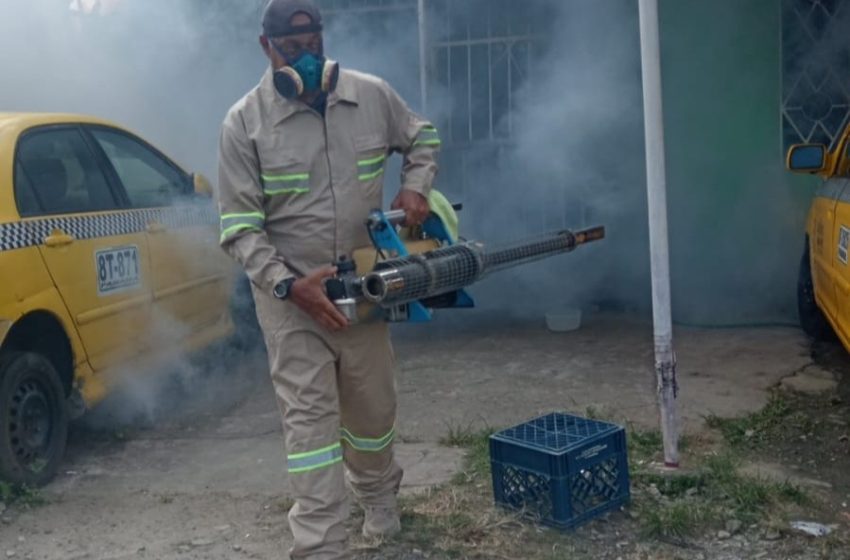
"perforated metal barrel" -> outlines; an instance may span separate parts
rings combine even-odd
[[[447,293],[458,290],[478,280],[483,273],[483,263],[481,253],[476,247],[469,245],[455,245],[421,254],[383,262],[377,266],[375,271],[365,276],[363,284],[363,291],[367,300],[386,305],[401,304]]]
[[[378,265],[375,271],[364,276],[362,284],[365,298],[371,302],[383,305],[398,305],[437,296],[459,290],[479,280],[486,274],[574,250],[578,245],[604,238],[604,228],[598,227],[574,233],[569,231],[553,233],[488,251],[480,244],[468,243],[441,248],[421,254],[386,261]]]
[[[572,251],[576,246],[576,236],[572,233],[568,231],[548,235],[532,240],[528,240],[492,250],[485,253],[484,258],[484,267],[487,273],[502,269],[511,267],[530,262],[557,254]]]

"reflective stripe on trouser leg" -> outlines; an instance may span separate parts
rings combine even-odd
[[[392,447],[396,414],[396,398],[393,354],[389,336],[389,329],[385,322],[357,326],[340,334],[339,384],[342,425],[341,431],[346,469],[349,482],[355,495],[362,504],[376,506],[393,506],[404,473],[395,460]]]
[[[342,449],[341,444],[338,443],[313,451],[287,455],[287,460],[288,470],[289,474],[297,474],[314,471],[319,469],[326,468],[338,463],[342,462]]]
[[[293,538],[291,557],[296,560],[305,559],[337,560],[349,558],[345,522],[350,514],[342,462],[337,457],[341,451],[339,439],[339,411],[335,354],[321,333],[310,330],[317,327],[290,303],[277,300],[258,289],[254,289],[259,319],[265,335],[272,378],[279,407],[282,413],[289,468],[293,471],[287,478],[295,503],[288,515]]]
[[[341,439],[356,451],[365,452],[380,452],[387,448],[393,441],[395,434],[395,429],[390,430],[387,434],[378,438],[364,438],[356,436],[343,427],[341,430]]]

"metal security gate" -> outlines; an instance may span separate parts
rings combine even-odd
[[[785,151],[794,143],[821,143],[832,147],[850,120],[850,23],[850,0],[783,0],[782,58],[783,62],[783,139]]]
[[[426,56],[428,115],[435,119],[443,142],[439,188],[453,199],[470,202],[464,214],[468,224],[485,221],[486,201],[492,198],[483,169],[495,171],[494,166],[505,164],[512,150],[517,124],[517,109],[529,102],[519,98],[526,93],[528,84],[541,69],[541,60],[546,53],[554,9],[551,0],[424,0],[428,34]],[[540,210],[536,207],[517,209],[526,223],[539,225]]]
[[[504,0],[432,0],[427,2],[428,28],[431,34],[428,43],[429,98],[434,99],[442,114],[442,139],[454,146],[462,146],[482,141],[493,142],[509,140],[514,126],[514,112],[517,96],[531,75],[535,60],[541,56],[545,48],[545,39],[551,4],[540,0],[519,2]]]

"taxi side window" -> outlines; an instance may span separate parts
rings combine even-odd
[[[52,128],[48,130],[30,132],[23,136],[18,145],[15,166],[15,195],[20,214],[25,217],[32,216],[112,210],[118,207],[116,199],[95,157],[77,128]]]
[[[185,174],[144,143],[123,133],[102,128],[91,128],[91,133],[105,153],[124,187],[132,207],[139,208],[161,207],[173,204],[182,196],[187,194],[188,179]]]
[[[15,189],[15,195],[19,213],[23,216],[29,216],[36,215],[40,212],[41,205],[35,193],[34,188],[24,172],[20,162],[15,162],[15,169],[14,181]]]

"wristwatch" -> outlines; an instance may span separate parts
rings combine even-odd
[[[285,300],[289,297],[291,288],[296,280],[294,277],[290,277],[283,280],[276,285],[273,290],[273,294],[277,299],[281,300]]]

